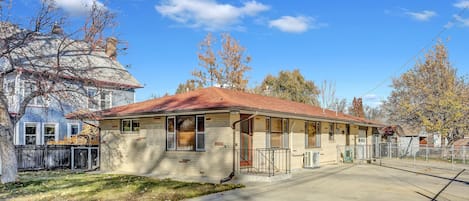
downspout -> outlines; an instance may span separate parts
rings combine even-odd
[[[245,119],[241,119],[234,122],[233,122],[231,127],[233,131],[233,135],[232,152],[232,172],[226,177],[220,180],[220,184],[230,181],[235,175],[236,167],[236,151],[235,146],[236,136],[236,132],[235,127],[236,129],[236,124],[249,120],[257,116],[258,112],[256,111],[254,114]]]

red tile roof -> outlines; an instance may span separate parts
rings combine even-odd
[[[342,121],[366,124],[381,125],[380,123],[344,114],[329,110],[324,110],[319,107],[272,97],[265,96],[249,93],[213,87],[198,90],[176,95],[153,99],[137,103],[121,106],[101,111],[101,117],[120,117],[179,112],[198,111],[215,110],[220,109],[258,111],[258,112],[279,113],[285,115]]]

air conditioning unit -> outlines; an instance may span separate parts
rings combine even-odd
[[[317,168],[320,166],[319,155],[320,157],[320,152],[318,151],[306,151],[304,155],[304,168]]]

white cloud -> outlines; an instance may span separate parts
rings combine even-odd
[[[323,24],[317,24],[315,19],[311,17],[299,16],[295,17],[291,16],[282,16],[281,18],[274,20],[269,21],[269,27],[273,27],[278,29],[284,32],[295,33],[301,33],[305,32],[310,29],[317,29],[325,25]]]
[[[405,14],[411,17],[416,20],[421,21],[427,21],[431,18],[435,16],[436,16],[436,12],[427,10],[424,10],[420,12],[405,12]]]
[[[225,4],[219,3],[215,0],[163,0],[160,4],[155,6],[155,9],[162,15],[182,24],[196,28],[202,28],[209,31],[224,30],[230,29],[234,25],[239,24],[242,18],[248,16],[254,16],[259,13],[270,9],[269,6],[253,1],[244,2],[242,7],[237,7],[230,4]]]
[[[378,96],[375,94],[365,94],[367,95],[363,96],[363,100],[379,100],[380,99],[379,96]]]
[[[462,27],[469,27],[469,18],[463,18],[458,15],[455,15],[453,16],[456,21],[460,23]]]
[[[104,4],[97,0],[51,0],[51,2],[53,2],[56,7],[60,8],[73,15],[79,15],[84,14],[88,12],[92,9],[94,2],[98,8],[103,9],[107,9],[104,5]]]
[[[465,8],[469,8],[469,1],[460,1],[457,3],[453,4],[454,7],[461,8],[461,9]]]

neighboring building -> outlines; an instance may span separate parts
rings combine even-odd
[[[305,104],[248,93],[213,87],[176,95],[159,98],[100,111],[101,145],[101,170],[106,171],[118,170],[138,174],[145,174],[149,173],[166,176],[177,176],[218,179],[224,178],[232,172],[259,175],[272,175],[278,172],[287,171],[309,167],[309,157],[313,152],[321,164],[336,163],[340,160],[336,145],[372,145],[372,137],[377,137],[380,124],[375,122]],[[235,124],[235,129],[230,128]]]
[[[91,72],[82,72],[89,75],[90,82],[99,82],[99,89],[85,83],[72,82],[73,74],[62,78],[71,84],[80,84],[95,101],[91,101],[85,97],[78,98],[73,96],[68,100],[60,100],[66,104],[59,105],[57,101],[40,97],[35,99],[30,102],[24,115],[18,123],[15,129],[14,145],[42,145],[50,141],[56,141],[75,135],[80,132],[82,125],[81,121],[65,119],[64,114],[79,110],[89,110],[94,111],[135,102],[135,89],[143,87],[115,58],[115,40],[111,39],[106,50],[99,47],[93,48],[85,42],[65,39],[58,34],[37,34],[35,39],[22,49],[33,50],[35,53],[19,50],[12,52],[11,57],[16,66],[14,72],[5,77],[3,81],[9,104],[9,112],[14,115],[19,109],[19,104],[27,94],[32,92],[36,86],[29,78],[33,72],[47,72],[47,68],[51,68],[51,60],[56,59],[57,50],[61,47],[60,65],[86,69],[90,66]],[[1,69],[7,68],[10,64],[8,60],[2,60],[0,64]],[[41,56],[35,55],[36,51]],[[30,63],[36,64],[34,67]]]

